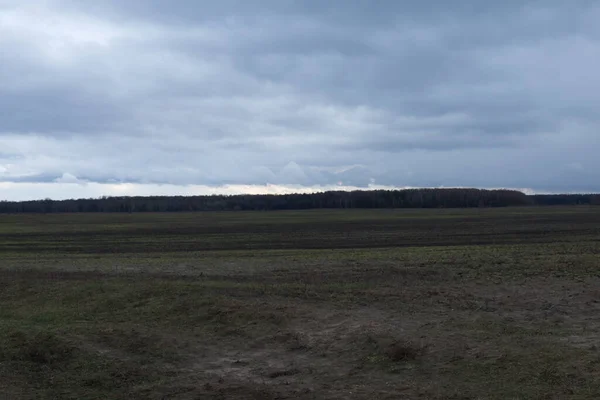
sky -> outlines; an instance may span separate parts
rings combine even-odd
[[[345,0],[181,0],[170,2],[163,0],[0,0],[0,200],[94,197],[105,195],[280,193],[359,188],[452,187],[515,188],[537,193],[600,192],[600,1],[545,1]]]

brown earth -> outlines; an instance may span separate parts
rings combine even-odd
[[[489,210],[403,210],[103,215],[29,215],[0,217],[0,399],[536,399],[600,399],[600,208],[568,207]]]

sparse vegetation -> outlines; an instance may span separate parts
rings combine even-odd
[[[596,322],[600,306],[600,208],[577,207],[429,210],[358,210],[215,213],[6,215],[0,216],[0,398],[19,399],[485,399],[600,399],[600,325]]]

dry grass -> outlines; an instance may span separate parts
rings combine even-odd
[[[24,399],[462,399],[600,399],[600,321],[600,259],[597,242],[600,237],[600,210],[589,208],[552,208],[546,209],[391,211],[223,214],[15,216],[0,221],[0,398]]]

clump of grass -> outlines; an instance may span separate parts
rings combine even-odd
[[[295,375],[301,372],[296,368],[292,368],[292,369],[279,370],[271,372],[268,376],[269,378],[274,379],[281,377],[287,377]]]
[[[384,349],[384,353],[387,358],[391,361],[396,362],[409,361],[413,361],[423,355],[425,351],[425,347],[420,345],[415,344],[409,341],[404,341],[400,340],[394,342],[390,344]]]
[[[28,327],[0,327],[0,387],[9,382],[8,389],[20,394],[18,398],[100,398],[123,399],[128,398],[125,389],[141,388],[166,376],[169,371],[161,368],[155,363],[149,365],[127,355],[114,357],[90,350],[86,344],[77,337],[64,334],[59,330]]]
[[[65,339],[54,333],[46,331],[38,332],[26,332],[18,330],[9,333],[0,348],[0,360],[39,365],[55,365],[69,362],[77,356],[77,348]]]
[[[289,331],[272,336],[267,338],[267,340],[271,341],[285,345],[286,349],[290,351],[299,351],[308,350],[310,347],[308,341],[305,336],[298,332],[293,331]]]
[[[96,335],[96,340],[103,345],[121,352],[130,356],[151,359],[157,359],[170,362],[175,362],[180,358],[179,343],[174,340],[168,340],[146,329],[135,326],[126,326],[124,327],[107,327],[99,329]]]
[[[402,338],[398,338],[391,335],[379,334],[381,335],[367,335],[366,344],[369,351],[369,356],[365,359],[372,364],[377,364],[392,372],[397,372],[399,367],[401,370],[403,364],[417,361],[425,355],[427,347],[422,344]]]

